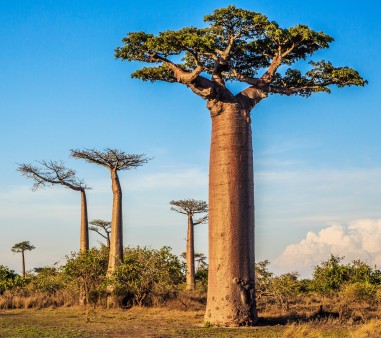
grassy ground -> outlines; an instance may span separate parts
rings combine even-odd
[[[127,310],[106,310],[102,309],[88,310],[77,308],[61,308],[57,309],[0,310],[0,337],[57,337],[61,338],[72,337],[180,337],[259,337],[267,338],[276,337],[335,337],[340,338],[351,337],[381,337],[381,324],[377,322],[355,326],[342,326],[333,321],[313,322],[305,324],[265,325],[248,328],[218,328],[206,327],[203,323],[203,311],[186,311],[170,310],[163,308],[134,308]],[[266,319],[261,322],[266,323]]]

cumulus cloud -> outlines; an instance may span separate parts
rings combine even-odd
[[[293,271],[299,272],[302,276],[307,277],[311,275],[314,266],[323,261],[328,259],[331,253],[335,255],[344,256],[344,262],[349,262],[355,259],[361,259],[372,265],[381,266],[381,219],[363,219],[351,222],[347,225],[333,224],[317,232],[308,232],[304,238],[299,243],[288,245],[282,254],[273,261],[272,268],[278,273],[283,273]]]

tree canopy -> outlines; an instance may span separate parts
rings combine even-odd
[[[99,234],[99,235],[107,240],[107,246],[109,246],[110,240],[111,227],[111,223],[110,221],[106,221],[99,219],[95,219],[89,222],[92,226],[89,227],[89,230],[93,231]]]
[[[204,21],[209,25],[203,28],[187,27],[177,30],[168,30],[155,35],[143,32],[131,32],[122,40],[124,45],[115,49],[115,57],[124,60],[145,62],[155,66],[141,68],[133,73],[131,77],[152,81],[178,82],[187,85],[191,90],[205,99],[230,99],[245,98],[251,109],[257,103],[253,91],[260,91],[262,98],[270,94],[298,95],[308,96],[315,92],[330,92],[329,85],[344,86],[358,85],[363,86],[366,82],[354,69],[347,67],[334,67],[331,62],[322,60],[309,62],[311,69],[304,74],[290,66],[300,60],[304,60],[318,50],[327,48],[334,39],[325,33],[312,30],[308,26],[299,24],[289,28],[283,28],[260,13],[229,6],[228,7],[214,10],[212,14],[204,16]],[[250,87],[235,96],[226,86],[226,81],[237,81],[246,83]]]
[[[60,184],[70,189],[80,191],[86,189],[91,189],[86,185],[83,180],[78,179],[74,170],[66,168],[62,162],[52,161],[42,161],[38,163],[42,166],[40,167],[34,166],[30,164],[19,164],[18,171],[23,175],[34,180],[33,191],[46,186],[46,184],[54,185],[55,184]]]
[[[31,245],[29,241],[24,241],[19,243],[18,243],[12,246],[11,251],[14,253],[21,253],[25,251],[30,251],[36,248],[34,247],[36,246]]]
[[[178,200],[176,201],[174,200],[170,201],[171,209],[173,211],[190,216],[192,216],[195,214],[208,212],[208,205],[205,201],[192,199],[186,199],[182,200]],[[199,219],[194,221],[194,225],[196,225],[202,223],[206,223],[208,219],[207,215]]]
[[[71,151],[71,157],[78,159],[83,159],[87,162],[97,164],[116,171],[123,170],[128,170],[132,168],[136,168],[148,162],[150,159],[143,154],[128,154],[120,150],[107,148],[103,151],[99,151],[95,149],[83,149],[85,150],[73,149]]]

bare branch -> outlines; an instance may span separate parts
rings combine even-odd
[[[46,186],[46,184],[52,185],[59,184],[76,191],[80,191],[91,188],[86,185],[83,180],[78,179],[75,175],[76,174],[74,170],[66,168],[62,162],[48,161],[37,162],[42,166],[41,167],[37,167],[30,164],[19,164],[18,171],[23,175],[34,180],[33,191]]]
[[[123,151],[115,149],[106,148],[104,151],[99,151],[95,149],[83,149],[85,150],[73,149],[71,151],[71,157],[78,159],[83,159],[87,162],[103,166],[111,170],[128,170],[132,168],[136,168],[141,166],[146,163],[151,159],[142,154],[128,154]]]
[[[171,210],[184,214],[189,215],[191,216],[195,214],[208,212],[208,206],[206,202],[201,200],[187,199],[183,200],[179,200],[175,201],[173,200],[169,203],[172,205]]]
[[[193,222],[194,225],[203,224],[207,223],[208,219],[208,215],[207,215],[203,217],[195,220]]]

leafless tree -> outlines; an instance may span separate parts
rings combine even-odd
[[[106,239],[107,247],[110,248],[110,240],[111,226],[111,222],[102,220],[100,219],[96,219],[89,222],[92,226],[89,227],[89,230],[93,231],[97,233],[102,237],[105,239]]]
[[[188,221],[186,252],[186,281],[188,290],[195,290],[195,263],[194,240],[194,226],[202,223],[206,223],[208,219],[207,215],[195,220],[192,218],[196,214],[204,213],[208,212],[208,206],[205,201],[190,199],[183,200],[179,200],[175,201],[173,200],[170,202],[171,210],[175,211],[179,213],[187,215]]]
[[[122,230],[123,226],[122,217],[122,191],[118,175],[118,171],[124,170],[128,170],[142,166],[150,160],[143,154],[128,154],[120,150],[107,148],[101,152],[95,149],[83,149],[85,150],[75,149],[71,149],[71,156],[76,159],[81,159],[93,164],[99,165],[105,167],[110,171],[112,184],[113,199],[110,248],[108,268],[108,272],[112,273],[117,265],[123,260],[123,234]]]
[[[35,191],[40,188],[45,188],[46,186],[61,185],[67,188],[81,192],[81,217],[80,240],[80,251],[87,251],[89,248],[88,225],[86,190],[91,188],[85,184],[83,180],[78,179],[74,170],[66,168],[62,162],[54,161],[41,161],[39,167],[29,164],[19,164],[18,171],[23,175],[34,180],[34,184],[32,190]]]
[[[24,252],[26,251],[30,251],[36,248],[34,247],[36,246],[31,245],[29,241],[24,241],[14,245],[11,249],[12,252],[15,253],[21,253],[22,255],[22,278],[25,278],[25,257]]]

